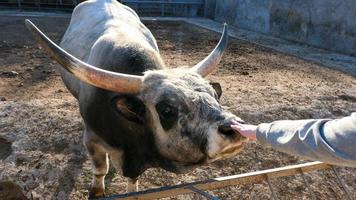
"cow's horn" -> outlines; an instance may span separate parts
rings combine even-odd
[[[53,42],[36,27],[30,20],[26,19],[25,24],[39,44],[61,65],[69,72],[79,79],[85,82],[100,88],[105,89],[116,92],[125,93],[138,93],[142,86],[142,82],[143,78],[140,76],[130,75],[108,71],[95,67],[80,60],[71,55],[64,50]]]
[[[192,69],[196,72],[204,77],[206,76],[214,70],[218,65],[222,57],[224,51],[227,45],[228,41],[228,30],[227,25],[225,22],[223,32],[219,42],[213,51],[203,60],[194,66]]]

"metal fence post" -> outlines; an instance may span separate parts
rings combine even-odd
[[[271,192],[271,196],[273,200],[278,200],[277,196],[274,190],[270,181],[270,179],[268,175],[265,176],[265,177],[268,184],[269,188]]]
[[[204,18],[207,18],[207,6],[208,8],[207,0],[204,0],[204,7],[203,14]]]
[[[301,175],[304,183],[306,186],[311,196],[311,198],[312,200],[316,200],[315,194],[314,193],[309,184],[304,173],[302,169],[299,169]]]
[[[345,193],[345,194],[349,200],[353,200],[354,199],[351,194],[347,187],[346,186],[343,180],[339,175],[335,168],[336,167],[333,167],[331,168],[334,173],[336,177],[336,179]]]
[[[17,0],[19,9],[21,10],[22,9],[21,4],[21,0]]]
[[[161,5],[161,16],[163,17],[165,14],[165,6],[163,2]]]

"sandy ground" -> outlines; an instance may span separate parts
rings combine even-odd
[[[57,64],[48,57],[34,42],[24,25],[24,17],[0,17],[0,181],[8,181],[0,183],[0,199],[9,199],[9,189],[13,190],[12,195],[20,195],[16,198],[43,199],[85,199],[88,195],[88,189],[91,179],[91,167],[81,140],[83,128],[76,101],[66,90],[56,70]],[[228,50],[216,72],[207,79],[220,82],[223,88],[222,104],[249,123],[267,122],[279,119],[294,119],[327,117],[334,118],[347,115],[356,110],[356,79],[340,72],[331,70],[319,65],[276,52],[272,50],[237,40],[231,39]],[[253,142],[248,144],[244,151],[233,159],[226,161],[219,161],[208,166],[202,166],[186,174],[178,175],[159,169],[149,169],[140,178],[140,190],[222,176],[230,175],[306,162],[295,157],[280,153]],[[216,44],[220,35],[187,24],[175,22],[146,22],[147,26],[151,29],[157,40],[163,57],[168,66],[193,65],[206,56]],[[307,174],[307,178],[318,199],[346,199],[345,195],[337,184],[335,177],[330,170]],[[211,192],[222,199],[267,199],[271,196],[266,182],[252,185],[241,185]],[[271,181],[278,197],[282,199],[309,199],[310,196],[300,176],[292,176]],[[69,18],[31,18],[48,36],[58,43],[69,22]],[[125,180],[119,173],[111,169],[106,179],[108,194],[125,193]],[[337,168],[355,199],[356,197],[356,170],[348,168]],[[205,199],[197,194],[172,197],[171,199]],[[23,197],[18,191],[23,190]]]

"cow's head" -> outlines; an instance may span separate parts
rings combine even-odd
[[[242,147],[243,138],[238,134],[231,130],[230,125],[233,120],[241,120],[236,117],[222,108],[218,101],[220,96],[219,87],[216,91],[213,86],[200,75],[189,70],[178,68],[174,69],[146,72],[145,74],[143,87],[139,97],[145,104],[147,113],[146,116],[153,131],[155,137],[155,141],[161,154],[173,161],[189,164],[205,162],[210,162],[225,157],[229,157],[236,154]]]
[[[236,155],[242,147],[246,139],[231,129],[232,120],[242,121],[223,108],[219,103],[221,92],[220,86],[216,84],[211,84],[203,78],[214,70],[221,59],[223,51],[227,45],[228,32],[226,24],[218,45],[205,59],[193,67],[185,67],[144,72],[143,76],[130,75],[103,70],[83,62],[69,54],[51,41],[29,21],[25,21],[28,27],[41,45],[69,72],[81,80],[97,87],[123,94],[128,94],[126,98],[118,98],[115,102],[117,110],[128,119],[143,124],[151,130],[157,150],[164,157],[178,164],[186,166],[209,162]]]

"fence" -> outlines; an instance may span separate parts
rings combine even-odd
[[[205,0],[121,0],[122,3],[128,5],[141,15],[144,16],[187,16],[191,17],[200,16],[204,16],[205,7]],[[3,8],[13,8],[23,10],[49,10],[70,11],[78,4],[84,0],[0,0],[0,6]]]
[[[75,6],[81,2],[82,1],[76,0],[0,0],[0,6],[3,8],[13,8],[23,10],[53,10],[68,11],[72,11]]]
[[[204,0],[153,0],[149,1],[145,0],[123,0],[122,2],[132,8],[141,15],[148,16],[192,16],[190,17],[199,16],[204,16]]]
[[[220,199],[204,191],[207,190],[212,190],[240,184],[250,184],[265,181],[267,182],[271,193],[271,198],[275,200],[278,199],[271,183],[271,179],[276,179],[282,177],[296,175],[298,174],[302,176],[303,181],[312,199],[316,199],[315,195],[306,179],[304,174],[317,170],[331,169],[335,176],[337,181],[344,192],[345,199],[354,200],[350,192],[346,186],[343,180],[339,175],[337,171],[333,166],[319,162],[311,162],[307,163],[272,169],[237,175],[217,178],[201,181],[165,187],[143,191],[112,196],[98,199],[99,200],[133,199],[155,199],[191,193],[195,193],[201,195],[210,200],[216,200]]]

